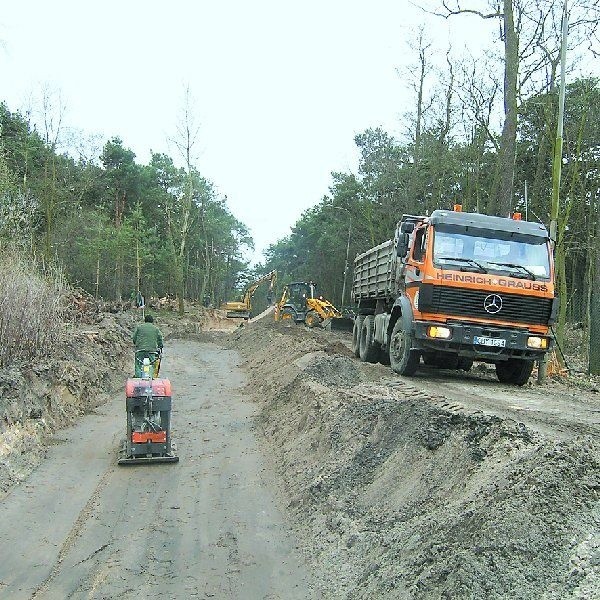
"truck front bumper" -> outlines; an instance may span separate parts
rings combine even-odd
[[[449,352],[461,356],[483,361],[487,360],[491,361],[506,360],[512,357],[530,360],[535,360],[541,357],[553,347],[553,341],[551,337],[532,333],[523,329],[511,329],[484,325],[447,322],[439,323],[428,321],[418,321],[414,323],[415,348],[424,351]],[[428,336],[428,330],[433,326],[450,329],[450,337],[444,339]],[[529,338],[535,338],[547,339],[547,348],[533,348],[528,345]],[[493,340],[494,345],[484,345],[477,342],[483,340]]]

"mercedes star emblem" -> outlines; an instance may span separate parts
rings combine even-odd
[[[499,295],[495,294],[489,294],[484,300],[483,305],[485,310],[490,314],[496,314],[502,309],[503,303],[502,299]]]

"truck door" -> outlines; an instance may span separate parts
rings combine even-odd
[[[405,279],[407,288],[411,284],[416,285],[422,281],[427,249],[428,229],[427,225],[421,225],[415,229],[413,242],[411,252],[407,263]]]

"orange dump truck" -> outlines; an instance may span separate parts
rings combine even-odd
[[[390,364],[395,372],[407,376],[415,373],[422,361],[428,366],[469,370],[475,360],[494,364],[500,382],[522,385],[527,382],[535,361],[543,357],[553,345],[549,330],[557,315],[558,300],[555,296],[552,248],[546,227],[538,223],[522,221],[517,213],[512,219],[463,212],[456,206],[454,211],[436,210],[429,216],[404,215],[397,226],[394,239],[383,243],[355,257],[352,293],[357,315],[353,332],[353,351],[363,361]]]

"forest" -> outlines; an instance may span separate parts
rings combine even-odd
[[[330,189],[292,225],[289,235],[268,247],[262,264],[251,267],[248,257],[254,245],[248,228],[234,216],[212,182],[205,178],[192,158],[193,132],[185,118],[177,136],[177,156],[153,153],[148,164],[140,164],[123,138],[108,139],[96,156],[62,145],[57,117],[47,105],[41,119],[0,103],[0,238],[3,249],[30,257],[43,270],[58,268],[68,282],[97,297],[109,300],[128,300],[139,289],[146,295],[191,300],[214,306],[241,294],[247,282],[275,268],[281,285],[291,280],[314,280],[322,294],[338,305],[348,305],[354,255],[390,238],[402,213],[423,214],[460,203],[464,210],[505,216],[518,211],[529,220],[542,222],[555,232],[556,275],[561,298],[561,312],[555,335],[561,344],[568,324],[585,331],[584,352],[600,345],[589,343],[591,336],[598,340],[599,300],[593,291],[600,275],[599,231],[600,81],[593,74],[598,17],[596,1],[580,0],[570,3],[566,69],[561,76],[562,6],[546,0],[480,1],[477,10],[464,10],[459,2],[436,3],[435,13],[424,13],[424,19],[462,19],[466,11],[499,24],[494,54],[479,56],[436,50],[423,27],[410,42],[411,65],[399,74],[412,91],[414,102],[401,110],[400,135],[372,126],[354,137],[360,160],[355,172],[332,172]],[[559,120],[561,84],[565,82],[563,118]]]
[[[58,264],[69,281],[97,297],[115,300],[128,299],[140,289],[147,296],[171,296],[215,301],[231,292],[247,265],[243,258],[244,252],[252,246],[252,240],[246,227],[231,214],[224,199],[218,196],[212,183],[203,177],[191,163],[179,168],[169,155],[153,153],[148,165],[137,163],[133,152],[117,137],[104,143],[100,156],[75,159],[69,154],[56,152],[56,141],[47,130],[42,136],[26,117],[2,104],[0,108],[0,191],[2,198],[0,209],[0,236],[44,265]],[[184,135],[181,140],[183,153],[189,153],[191,137]]]

